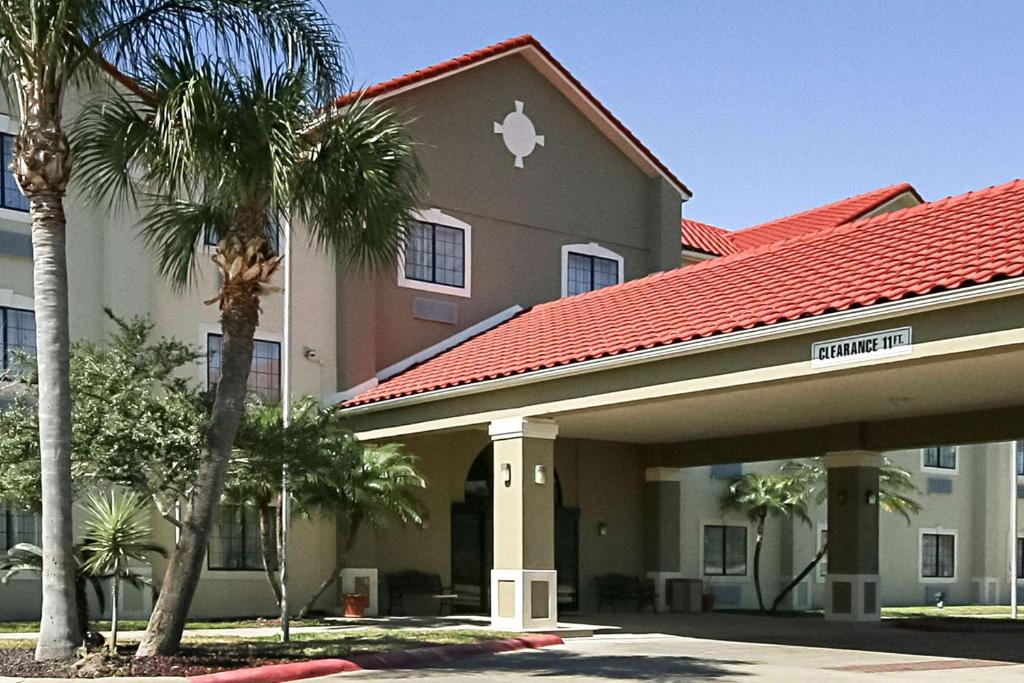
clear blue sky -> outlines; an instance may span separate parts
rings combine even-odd
[[[518,34],[532,33],[692,188],[695,197],[683,207],[685,216],[737,228],[906,179],[930,200],[1024,176],[1024,2],[744,2],[507,0],[499,3],[464,0],[324,0],[348,42],[352,81],[364,86]]]

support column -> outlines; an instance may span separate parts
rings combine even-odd
[[[847,451],[826,454],[828,502],[828,575],[826,580],[825,613],[826,619],[840,621],[880,621],[879,554],[879,471],[882,460],[880,453],[872,451]]]
[[[488,431],[494,443],[494,568],[491,574],[491,602],[492,626],[507,630],[549,629],[557,627],[557,583],[554,565],[554,441],[557,435],[557,425],[551,420],[535,418],[510,418],[493,421]]]
[[[645,561],[646,577],[654,581],[657,594],[656,609],[660,612],[669,611],[670,607],[667,585],[669,579],[684,578],[681,569],[681,488],[682,470],[676,468],[656,467],[646,469],[644,495]],[[697,599],[699,609],[700,595]]]

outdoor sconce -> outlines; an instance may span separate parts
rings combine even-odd
[[[510,487],[512,482],[512,472],[510,463],[502,463],[501,465],[502,479],[506,487]]]
[[[540,485],[544,485],[546,482],[546,466],[539,464],[535,466],[534,479],[535,484]]]
[[[607,536],[608,532],[608,525],[604,522],[598,522],[598,534],[601,536]]]
[[[877,502],[877,494],[874,490],[868,489],[866,497],[866,503],[869,505],[875,505]]]

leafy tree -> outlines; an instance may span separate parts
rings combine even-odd
[[[204,404],[200,392],[179,374],[199,357],[192,347],[169,338],[152,339],[153,323],[145,318],[121,319],[106,311],[116,328],[105,343],[78,342],[72,347],[69,371],[75,420],[71,444],[73,455],[72,489],[79,493],[108,489],[112,483],[151,498],[168,522],[178,524],[173,512],[175,503],[189,496],[202,444],[202,426],[205,421]],[[13,405],[0,412],[0,500],[38,510],[40,506],[37,385],[30,357],[23,357]]]
[[[299,618],[305,617],[322,594],[337,580],[345,566],[361,528],[379,529],[391,521],[422,526],[425,518],[424,508],[416,496],[417,492],[426,488],[426,483],[415,467],[416,458],[396,444],[378,445],[360,443],[351,433],[335,433],[320,444],[337,464],[297,490],[300,506],[306,511],[317,510],[320,514],[333,517],[344,543],[337,553],[335,566],[300,610]]]
[[[765,523],[769,516],[778,517],[796,516],[808,522],[806,489],[801,484],[801,480],[778,473],[766,474],[751,472],[736,478],[731,482],[721,501],[722,510],[736,510],[745,514],[755,526],[754,578],[755,588],[760,609],[764,611],[765,607],[760,580],[760,561],[764,537]]]
[[[223,364],[198,474],[182,530],[138,654],[168,654],[176,651],[199,576],[216,506],[223,489],[243,406],[261,300],[281,262],[269,239],[277,216],[284,214],[305,228],[311,243],[348,263],[377,265],[393,263],[415,206],[419,173],[411,143],[395,117],[359,102],[340,109],[322,96],[303,61],[288,69],[186,56],[153,60],[141,81],[149,95],[143,100],[124,99],[93,110],[84,118],[74,145],[86,172],[95,180],[96,198],[115,203],[136,202],[143,209],[143,235],[158,258],[162,273],[177,287],[186,287],[192,279],[198,242],[202,236],[219,238],[213,259],[223,277],[218,302],[223,336]]]
[[[912,520],[911,515],[920,512],[922,506],[910,496],[919,491],[909,471],[893,463],[887,456],[883,456],[879,474],[879,505],[882,511],[899,514],[909,525]],[[791,478],[805,491],[805,495],[819,506],[827,502],[827,470],[823,459],[819,457],[804,460],[787,462],[782,467],[782,474]],[[819,563],[828,551],[829,542],[826,541],[807,565],[782,590],[772,604],[771,611],[775,611],[785,598]]]
[[[151,580],[134,572],[131,566],[131,562],[148,562],[150,554],[154,553],[166,556],[166,551],[160,546],[150,542],[149,507],[147,499],[132,491],[119,497],[112,492],[109,497],[96,494],[91,495],[84,506],[88,516],[85,522],[86,535],[81,547],[81,553],[84,559],[83,568],[89,575],[109,578],[111,595],[111,636],[109,647],[111,654],[116,654],[118,634],[118,599],[121,582],[127,581],[136,586],[151,585]]]
[[[336,86],[337,55],[330,26],[308,1],[289,0],[0,0],[0,66],[8,99],[18,104],[20,129],[14,143],[11,171],[30,205],[33,250],[36,347],[39,358],[39,431],[42,493],[47,523],[43,530],[43,615],[36,652],[36,659],[70,659],[81,640],[75,610],[71,480],[71,401],[69,376],[68,279],[66,262],[64,197],[75,165],[64,125],[64,101],[70,84],[96,82],[109,61],[129,70],[155,53],[191,53],[196,48],[260,54],[278,53],[282,47],[305,58],[323,91]]]

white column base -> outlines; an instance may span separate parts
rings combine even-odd
[[[342,593],[359,593],[364,592],[368,593],[368,604],[364,612],[365,616],[376,616],[378,612],[378,570],[374,568],[344,568],[341,573],[341,587]]]
[[[493,628],[514,631],[542,629],[553,629],[557,627],[557,585],[556,570],[522,570],[496,569],[491,571],[491,624]]]
[[[825,592],[825,620],[839,621],[871,622],[880,620],[880,590],[879,575],[871,575],[855,574],[851,575],[829,574],[826,579]]]
[[[646,574],[647,579],[653,579],[657,595],[655,603],[655,608],[657,612],[668,612],[672,609],[668,602],[667,580],[672,579],[678,579],[685,578],[683,572],[673,572],[651,571]]]

